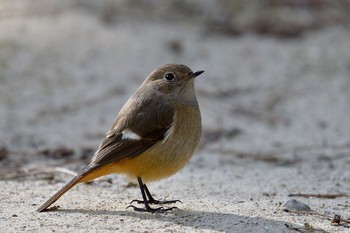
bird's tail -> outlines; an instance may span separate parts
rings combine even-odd
[[[79,174],[70,181],[55,194],[48,200],[37,209],[38,212],[41,212],[48,208],[49,206],[55,202],[65,193],[77,184],[77,183],[82,182],[82,180],[84,176]]]

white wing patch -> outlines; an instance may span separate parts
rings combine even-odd
[[[141,137],[139,135],[128,129],[126,129],[122,131],[122,139],[135,140],[141,140]]]
[[[173,130],[174,126],[173,126],[175,124],[172,124],[172,125],[166,132],[164,135],[164,138],[162,142],[163,144],[166,143],[166,142],[172,134],[173,132]]]

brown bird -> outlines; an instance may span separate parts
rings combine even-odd
[[[165,208],[153,208],[148,204],[165,204],[174,203],[179,200],[167,201],[158,201],[153,198],[144,182],[155,181],[172,175],[181,170],[192,156],[199,142],[201,134],[201,116],[194,90],[194,78],[205,71],[194,72],[185,65],[177,64],[167,64],[153,71],[120,110],[112,126],[106,135],[90,162],[77,175],[40,207],[37,211],[43,211],[56,201],[66,192],[78,183],[89,181],[99,177],[114,173],[125,174],[133,179],[137,178],[143,200],[133,200],[139,203],[143,203],[146,208],[139,208],[129,204],[135,211],[156,212],[163,212],[171,210],[177,207]]]

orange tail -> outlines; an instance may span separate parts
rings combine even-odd
[[[81,181],[84,176],[83,176],[80,174],[79,174],[70,181],[62,188],[48,200],[36,210],[39,212],[40,212],[44,211],[47,208],[52,204],[58,200],[61,196],[73,187],[78,183],[81,182]]]
[[[68,191],[78,183],[82,182],[86,182],[102,176],[110,174],[114,172],[115,165],[112,163],[113,164],[109,164],[102,167],[87,166],[75,177],[70,181],[47,201],[37,209],[38,213],[43,211],[56,201],[65,193]]]

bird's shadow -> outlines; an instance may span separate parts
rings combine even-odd
[[[259,217],[243,216],[232,213],[226,213],[203,211],[183,210],[179,209],[165,214],[155,214],[140,212],[129,210],[120,211],[98,210],[68,209],[59,209],[60,212],[92,215],[115,216],[127,216],[140,219],[141,220],[148,220],[153,219],[157,221],[170,222],[176,225],[180,225],[199,229],[232,232],[242,231],[249,232],[260,232],[267,226],[271,227],[272,230],[275,225],[279,229],[287,230],[286,225],[295,225],[287,222],[263,218]]]

